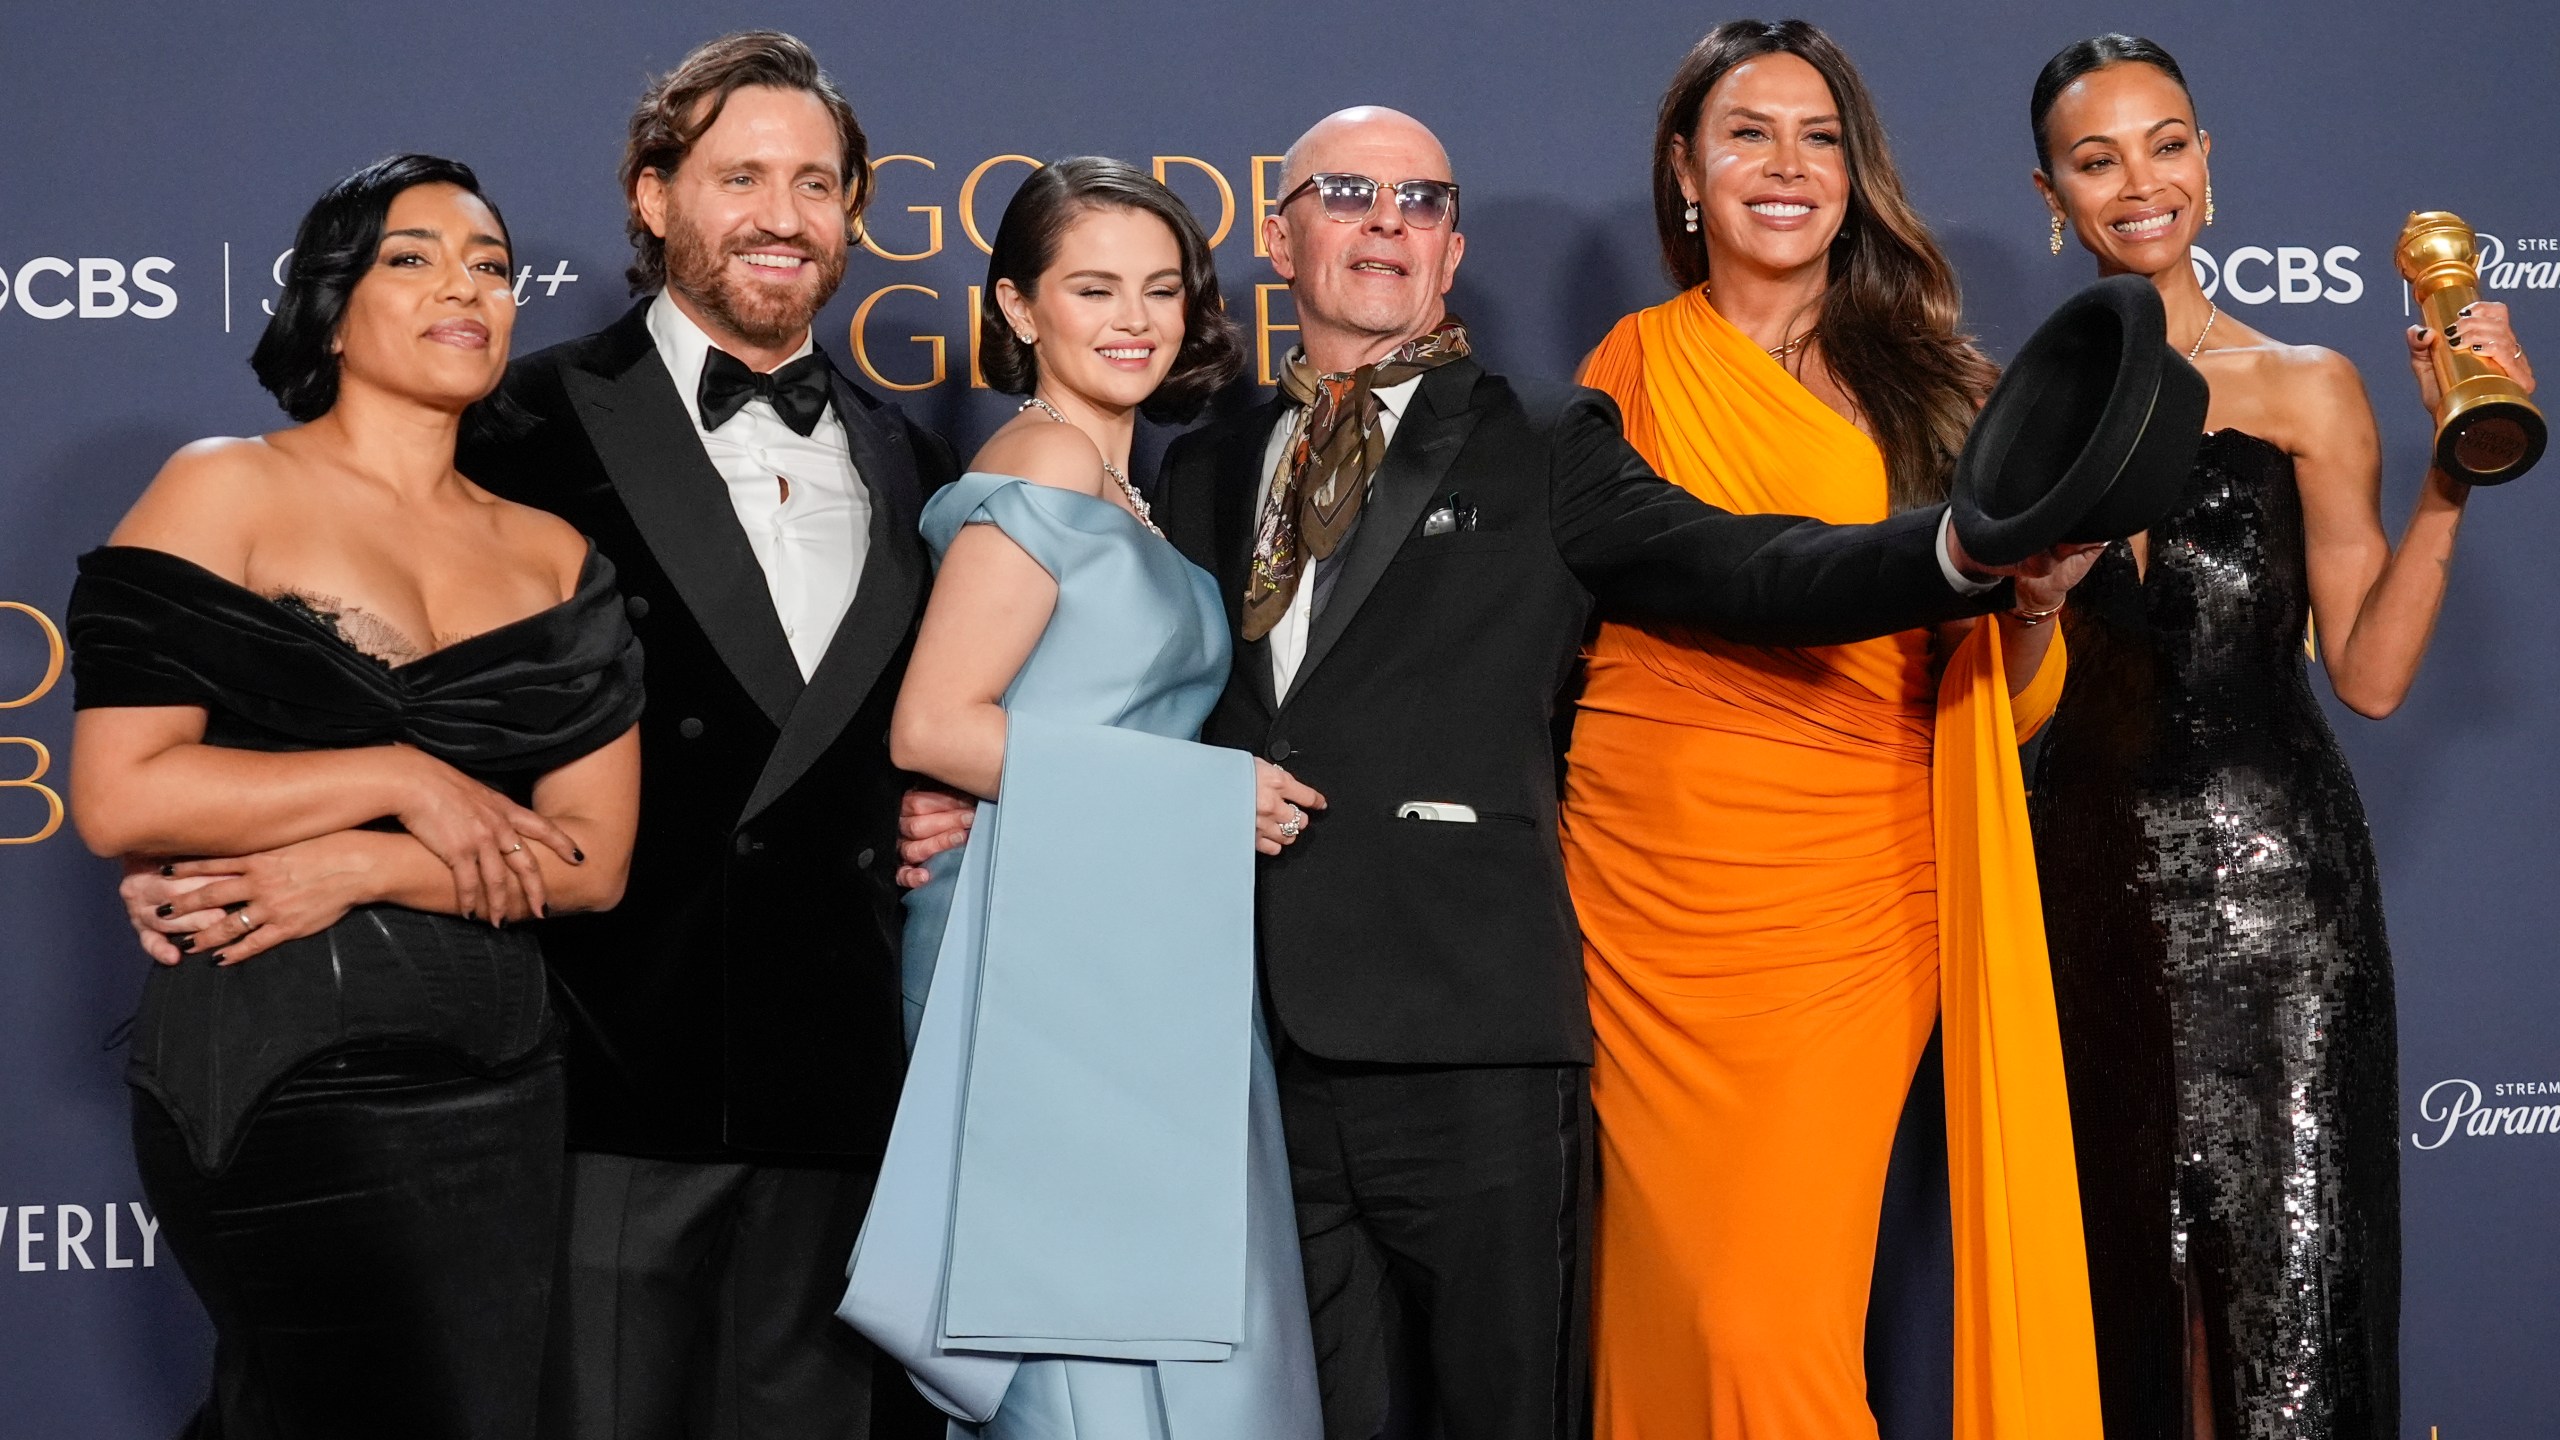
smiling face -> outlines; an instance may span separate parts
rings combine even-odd
[[[2149,63],[2121,63],[2091,72],[2063,89],[2046,115],[2047,169],[2035,177],[2041,193],[2100,263],[2101,273],[2154,275],[2187,262],[2189,247],[2204,223],[2210,141],[2195,125],[2191,99],[2179,83]]]
[[[725,348],[738,347],[749,364],[783,359],[805,339],[811,320],[843,279],[849,242],[842,139],[823,101],[806,91],[750,86],[737,89],[671,174],[643,171],[633,196],[644,224],[666,242],[667,284],[681,306]]]
[[[1009,278],[997,281],[998,300],[1014,330],[1035,340],[1040,392],[1064,388],[1104,409],[1130,409],[1147,399],[1168,375],[1185,336],[1185,301],[1180,244],[1171,227],[1155,215],[1134,208],[1087,206],[1059,234],[1053,259],[1026,296]]]
[[[1446,153],[1430,131],[1406,115],[1374,106],[1330,115],[1292,146],[1279,193],[1286,195],[1316,172],[1345,172],[1368,176],[1382,187],[1368,214],[1357,223],[1329,220],[1312,190],[1265,219],[1265,243],[1274,268],[1290,286],[1305,348],[1321,369],[1346,370],[1376,359],[1438,326],[1465,244],[1452,223],[1426,229],[1406,223],[1391,188],[1409,179],[1454,180]]]
[[[350,291],[332,348],[340,359],[342,391],[349,383],[408,396],[456,412],[490,393],[503,375],[515,316],[510,255],[500,222],[487,204],[459,186],[438,183],[413,186],[392,198],[374,263]]]
[[[1692,135],[1674,147],[1672,161],[1683,194],[1700,209],[1700,226],[1713,274],[1737,263],[1777,276],[1826,263],[1829,248],[1846,218],[1850,182],[1839,106],[1819,71],[1796,55],[1775,52],[1733,66],[1707,91]]]

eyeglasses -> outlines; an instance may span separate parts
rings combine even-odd
[[[1340,223],[1360,223],[1372,213],[1382,186],[1378,180],[1362,175],[1339,172],[1316,172],[1279,202],[1282,209],[1312,189],[1317,193],[1325,217]],[[1430,179],[1410,179],[1391,187],[1402,220],[1418,228],[1431,229],[1457,222],[1459,187],[1455,182]]]

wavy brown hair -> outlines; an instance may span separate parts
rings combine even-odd
[[[1677,144],[1696,150],[1703,103],[1713,86],[1736,65],[1771,53],[1797,56],[1822,74],[1839,112],[1849,185],[1849,205],[1829,253],[1828,282],[1818,321],[1822,354],[1832,373],[1864,412],[1885,460],[1890,501],[1897,511],[1944,500],[1952,466],[1997,371],[1961,330],[1957,277],[1905,195],[1872,97],[1854,64],[1829,36],[1808,22],[1741,20],[1720,24],[1686,55],[1660,104],[1654,146],[1654,209],[1666,273],[1684,291],[1710,279],[1703,233],[1686,231],[1685,200],[1672,164]]]
[[[808,92],[822,103],[839,135],[848,236],[853,233],[870,198],[873,182],[866,136],[848,102],[802,41],[778,30],[748,30],[721,36],[694,49],[670,72],[650,83],[631,115],[620,177],[628,209],[626,228],[635,256],[625,274],[634,295],[664,288],[666,241],[651,232],[640,215],[637,193],[640,177],[650,170],[671,178],[700,138],[718,119],[736,90],[752,86]]]

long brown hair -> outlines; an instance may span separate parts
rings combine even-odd
[[[1684,291],[1710,279],[1703,234],[1686,230],[1684,197],[1672,165],[1676,144],[1693,145],[1708,91],[1733,67],[1756,57],[1784,53],[1805,60],[1824,78],[1840,114],[1849,187],[1849,207],[1830,250],[1818,341],[1832,373],[1865,413],[1885,461],[1890,502],[1897,511],[1944,500],[1953,463],[1996,370],[1959,328],[1960,296],[1954,272],[1906,197],[1870,93],[1853,63],[1829,37],[1809,22],[1741,20],[1720,24],[1687,54],[1660,104],[1654,147],[1654,208],[1666,273]]]

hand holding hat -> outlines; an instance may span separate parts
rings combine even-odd
[[[2130,275],[2104,279],[2069,299],[2041,324],[2003,374],[1973,425],[1952,477],[1953,559],[1989,574],[2076,580],[2094,547],[2147,530],[2172,510],[2185,490],[2201,440],[2210,391],[2200,373],[2166,343],[2165,312],[2157,292],[2147,280]]]

